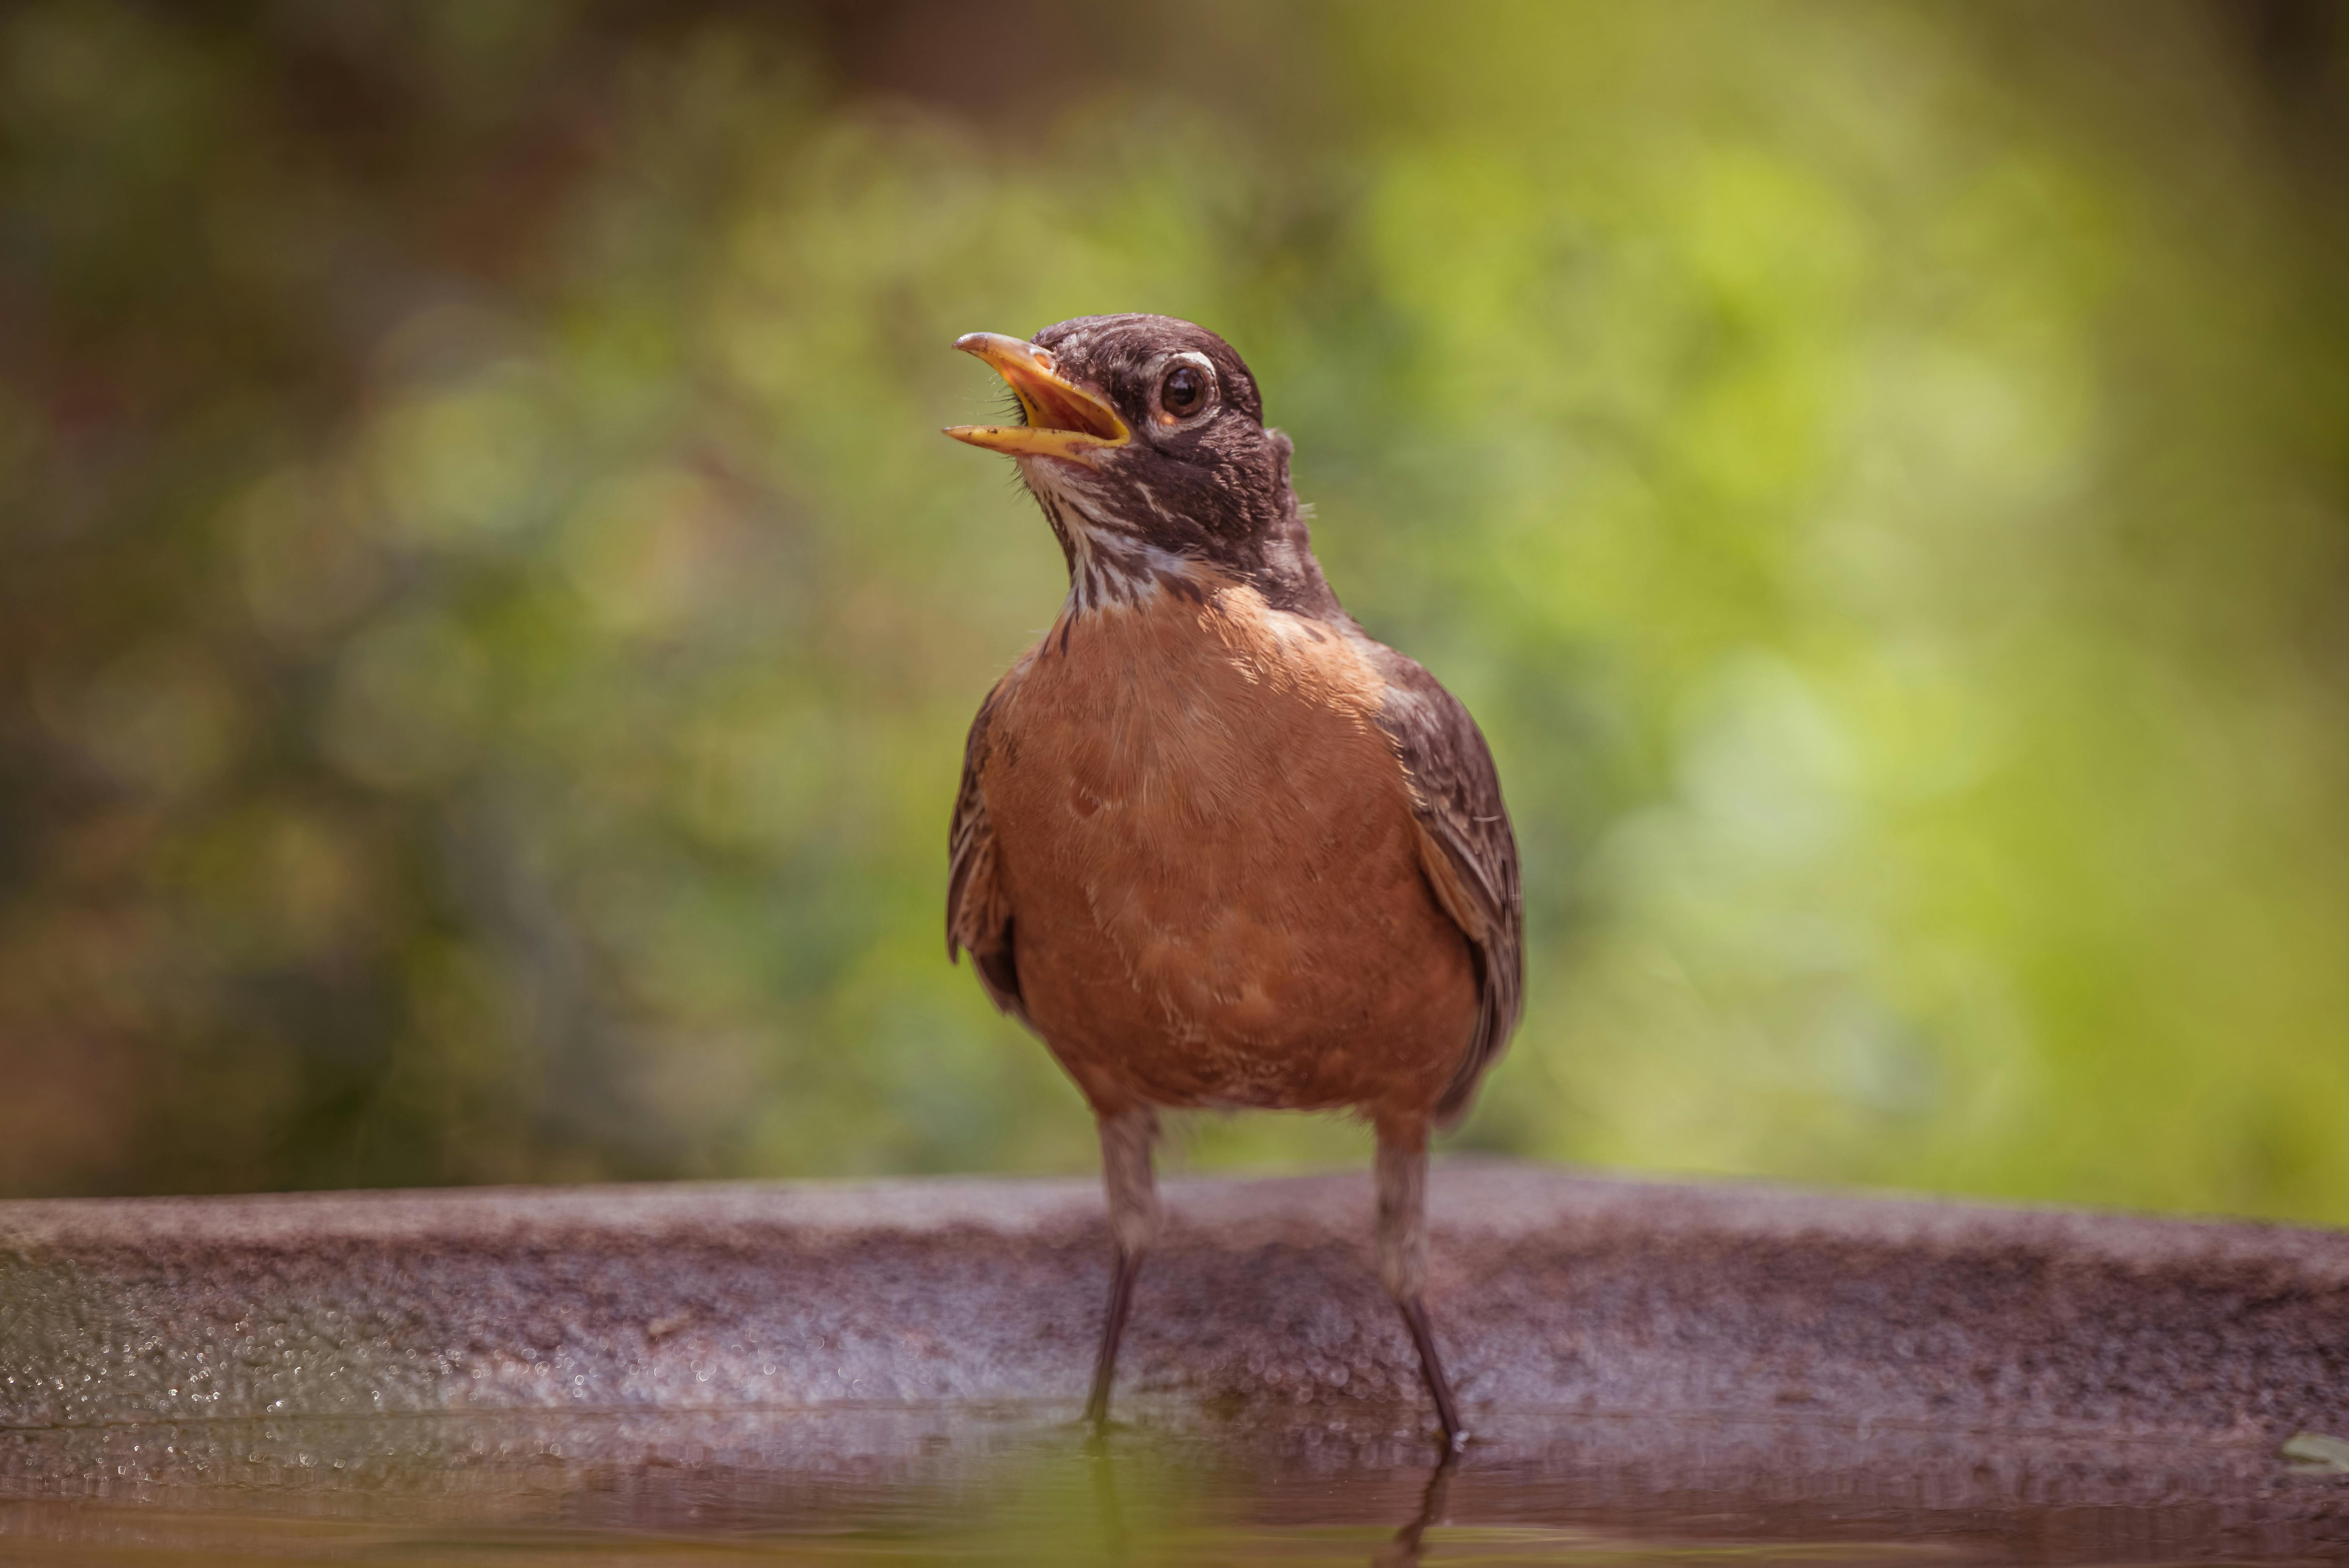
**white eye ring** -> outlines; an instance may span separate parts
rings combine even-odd
[[[1168,356],[1154,367],[1152,397],[1154,418],[1162,426],[1174,427],[1194,422],[1213,411],[1219,402],[1219,383],[1212,361],[1204,354],[1189,351]],[[1180,367],[1195,369],[1204,382],[1204,392],[1197,407],[1182,414],[1165,407],[1164,392],[1168,378]]]

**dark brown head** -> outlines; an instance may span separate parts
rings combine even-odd
[[[1213,572],[1247,583],[1281,607],[1324,614],[1337,609],[1313,560],[1289,480],[1290,441],[1264,425],[1261,395],[1247,366],[1221,337],[1192,324],[1163,315],[1120,315],[1073,319],[1046,329],[1030,342],[994,334],[971,334],[955,345],[994,366],[1018,397],[1024,420],[1020,425],[962,427],[947,431],[960,440],[1012,455],[1067,553],[1077,607],[1133,595],[1174,575],[1195,581]]]

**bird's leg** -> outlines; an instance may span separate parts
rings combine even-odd
[[[1425,1195],[1427,1163],[1425,1123],[1380,1123],[1375,1171],[1378,1199],[1378,1259],[1381,1283],[1397,1305],[1415,1343],[1423,1376],[1435,1405],[1447,1448],[1454,1452],[1464,1447],[1468,1435],[1461,1422],[1451,1386],[1444,1372],[1423,1302],[1427,1253]]]
[[[1104,1182],[1115,1256],[1111,1292],[1085,1418],[1098,1429],[1106,1422],[1117,1351],[1128,1315],[1133,1284],[1144,1256],[1156,1239],[1160,1218],[1153,1166],[1153,1148],[1159,1130],[1154,1111],[1145,1105],[1099,1118]]]

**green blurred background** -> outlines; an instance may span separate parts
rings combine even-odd
[[[1060,601],[1059,553],[1002,463],[936,434],[999,403],[953,336],[1135,308],[1190,316],[1226,335],[1260,375],[1340,594],[1470,702],[1494,742],[1526,859],[1530,1012],[1455,1145],[1618,1165],[2349,1221],[2349,12],[2324,0],[1985,4],[1296,5],[35,3],[0,15],[0,1191],[18,1194],[1091,1167],[1092,1130],[1073,1090],[943,954],[945,830],[968,715]],[[1358,1160],[1367,1140],[1343,1121],[1250,1116],[1187,1125],[1177,1159],[1206,1168]]]

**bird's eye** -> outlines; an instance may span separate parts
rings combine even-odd
[[[1185,418],[1197,412],[1206,404],[1208,387],[1206,376],[1195,366],[1182,364],[1172,367],[1162,379],[1159,401],[1166,414],[1175,419]]]

